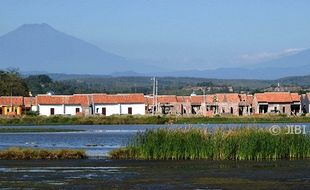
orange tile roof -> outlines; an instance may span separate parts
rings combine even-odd
[[[204,97],[201,95],[193,95],[195,96],[190,96],[191,103],[194,104],[200,104],[204,102]]]
[[[90,103],[89,98],[88,96],[90,95],[84,94],[85,95],[81,94],[75,94],[71,96],[69,96],[66,98],[66,102],[64,103],[71,105],[79,105],[88,106],[91,102]]]
[[[29,107],[37,105],[37,98],[35,97],[24,97],[24,103],[25,107]]]
[[[14,106],[22,106],[24,104],[23,101],[23,97],[21,96],[1,96],[0,99],[0,105],[3,106],[10,106],[12,104]]]
[[[101,103],[113,104],[118,103],[144,103],[144,94],[117,94],[113,95],[103,94],[93,94],[92,96],[94,103],[100,104]]]
[[[297,102],[301,101],[301,96],[297,93],[291,93],[292,100],[293,102]]]
[[[191,102],[191,97],[189,96],[177,96],[177,102],[182,103],[187,103]]]
[[[287,92],[266,92],[264,93],[256,93],[255,96],[257,102],[261,102],[276,103],[289,103],[294,101],[300,101],[300,98],[297,99],[297,97],[300,97],[295,94],[292,95],[291,93]]]
[[[37,104],[44,105],[60,105],[65,104],[65,97],[67,96],[61,95],[38,95],[37,98]]]
[[[175,103],[179,102],[177,100],[177,96],[175,95],[162,95],[157,97],[157,102],[160,103]]]

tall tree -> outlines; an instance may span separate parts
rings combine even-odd
[[[0,71],[0,96],[12,96],[10,95],[17,96],[29,96],[29,90],[27,85],[21,77],[18,71],[19,70],[13,69],[9,70],[5,70],[7,71],[1,70]]]

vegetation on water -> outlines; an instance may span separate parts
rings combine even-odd
[[[192,160],[197,159],[226,160],[261,160],[266,159],[270,160],[281,159],[302,159],[310,157],[310,136],[301,134],[286,134],[287,130],[281,129],[277,135],[273,134],[266,128],[245,128],[223,129],[217,129],[213,131],[205,129],[192,128],[174,129],[165,128],[165,129],[150,130],[137,134],[132,140],[127,147],[114,150],[110,152],[110,157],[114,159],[140,159],[161,160],[174,159],[172,160],[188,159]]]
[[[43,149],[23,148],[14,147],[5,150],[1,150],[0,153],[0,159],[5,160],[37,160],[42,159],[49,160],[70,159],[83,159],[87,158],[86,154],[84,150],[71,150],[67,149],[51,150]]]
[[[0,133],[19,133],[36,132],[77,132],[82,131],[84,130],[68,129],[64,129],[48,128],[24,128],[26,127],[18,128],[1,128],[0,126]]]
[[[297,116],[274,115],[262,115],[244,116],[240,117],[236,116],[217,116],[213,117],[195,116],[153,116],[149,115],[143,116],[121,115],[103,116],[88,116],[84,117],[74,116],[65,116],[57,115],[48,117],[44,116],[25,115],[18,117],[0,117],[0,125],[4,125],[8,126],[13,125],[107,125],[111,124],[115,125],[124,124],[215,124],[238,123],[310,123],[310,117],[305,116],[295,117]]]

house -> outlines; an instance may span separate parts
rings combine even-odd
[[[181,114],[181,109],[176,95],[160,95],[156,97],[158,98],[151,96],[146,96],[145,98],[145,102],[147,113],[151,114],[154,110],[156,114],[161,114],[165,115],[168,114],[172,115]]]
[[[24,98],[21,96],[1,96],[0,99],[0,115],[21,115],[24,111]]]
[[[120,115],[124,114],[135,115],[143,115],[145,114],[145,110],[144,95],[142,94],[117,94],[113,95],[103,94],[92,94],[91,97],[93,108],[93,113],[96,114],[104,115],[108,116],[113,115]]]
[[[73,94],[75,95],[67,96],[64,99],[64,114],[67,115],[90,115],[91,113],[90,108],[91,110],[91,103],[90,98],[88,94]]]
[[[278,113],[290,115],[292,114],[295,115],[301,112],[301,97],[297,93],[283,92],[266,92],[264,93],[258,93],[254,94],[253,103],[253,107],[254,111],[253,112],[257,114],[272,113]]]
[[[65,113],[65,106],[64,108],[65,100],[66,96],[62,95],[38,95],[37,98],[37,103],[39,114],[42,115],[48,116],[53,115],[64,115]]]
[[[229,114],[238,115],[239,113],[239,105],[240,99],[239,94],[235,93],[221,93],[217,94],[199,95],[194,95],[190,96],[191,102],[191,113],[194,114],[210,116],[220,114]]]

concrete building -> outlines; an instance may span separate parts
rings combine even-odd
[[[296,93],[284,92],[267,92],[263,93],[257,93],[255,94],[253,99],[254,113],[259,114],[272,113],[276,114],[280,114],[295,115],[301,112],[301,96]]]
[[[11,116],[22,115],[24,111],[24,98],[21,96],[1,96],[0,99],[0,115],[9,116]]]
[[[145,108],[144,95],[142,94],[117,94],[113,95],[101,94],[95,94],[91,95],[93,103],[94,113],[95,114],[103,115],[107,116],[114,115],[121,115],[125,114],[132,115],[145,115]]]

